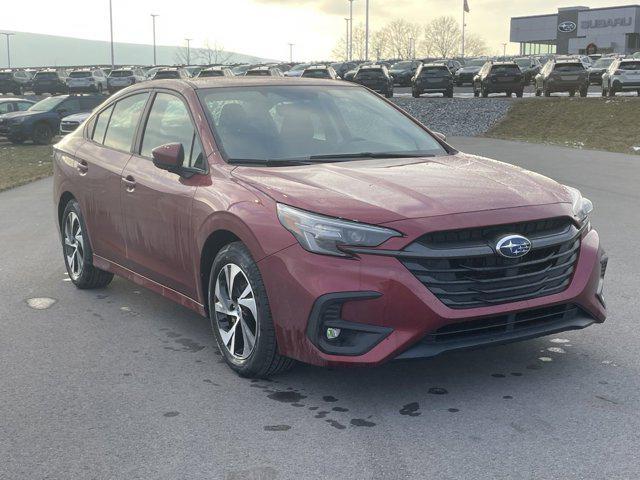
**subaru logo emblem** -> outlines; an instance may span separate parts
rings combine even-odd
[[[520,235],[510,235],[500,239],[497,243],[496,250],[498,254],[506,258],[517,258],[522,257],[529,253],[532,247],[530,240]]]
[[[576,23],[570,21],[567,21],[563,22],[558,25],[558,29],[560,32],[567,33],[573,32],[577,27]]]

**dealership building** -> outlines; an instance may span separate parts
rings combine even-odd
[[[627,54],[640,51],[640,5],[629,5],[603,8],[576,7],[560,8],[555,14],[515,17],[511,19],[510,41],[520,44],[520,55],[553,53],[566,54],[618,53]]]

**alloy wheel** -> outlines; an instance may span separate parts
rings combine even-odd
[[[68,215],[65,221],[64,232],[64,248],[65,256],[70,276],[74,280],[78,280],[82,274],[84,265],[84,257],[85,251],[83,233],[79,218],[76,213],[72,211]]]
[[[220,271],[216,280],[214,296],[215,322],[223,344],[230,355],[237,360],[244,360],[248,358],[255,348],[258,331],[258,317],[256,301],[252,287],[247,277],[240,267],[233,263],[228,263]]]

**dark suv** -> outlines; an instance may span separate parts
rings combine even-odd
[[[481,95],[485,98],[492,93],[506,93],[509,97],[515,92],[517,97],[523,97],[524,85],[524,78],[521,70],[517,63],[513,62],[487,62],[476,76],[473,83],[473,88],[474,96],[477,97]]]
[[[18,144],[31,139],[35,144],[48,145],[59,130],[59,126],[62,118],[74,114],[91,111],[98,105],[104,101],[104,97],[100,95],[88,95],[84,96],[68,95],[60,95],[46,98],[32,106],[27,110],[5,114],[0,120],[0,134],[6,136],[12,143]]]
[[[423,62],[415,60],[413,61],[401,61],[394,64],[390,67],[389,72],[393,78],[394,84],[401,86],[411,86],[413,79],[422,63]]]
[[[12,93],[15,95],[21,95],[25,92],[31,89],[31,78],[27,73],[23,71],[4,70],[0,72],[0,94]]]
[[[191,78],[190,74],[184,68],[176,67],[165,67],[167,68],[162,68],[156,71],[151,80],[172,79],[187,79]]]
[[[555,92],[567,92],[573,97],[578,90],[581,97],[586,97],[588,92],[589,82],[589,73],[582,62],[578,59],[564,59],[560,60],[551,60],[547,62],[540,72],[535,78],[535,88],[536,96],[544,95],[548,97]]]
[[[226,67],[216,66],[218,67],[212,67],[201,69],[196,78],[224,77],[235,76],[230,68]]]
[[[520,58],[516,58],[515,61],[521,69],[523,76],[523,81],[525,85],[530,85],[533,81],[535,77],[540,71],[542,67],[539,60],[534,57],[524,57]]]
[[[383,65],[373,64],[374,65],[360,66],[353,77],[353,82],[360,84],[380,94],[384,94],[386,98],[392,98],[394,94],[394,90],[393,79],[388,72],[387,67]]]
[[[438,64],[428,64],[426,65],[420,65],[412,81],[412,91],[413,97],[417,98],[424,93],[442,93],[444,97],[452,98],[454,91],[454,79],[453,75],[446,65]]]
[[[66,81],[66,76],[64,72],[48,69],[50,70],[39,70],[34,76],[32,84],[32,90],[37,95],[41,95],[44,93],[49,93],[52,95],[68,93],[68,87]]]

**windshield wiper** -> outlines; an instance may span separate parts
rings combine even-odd
[[[251,159],[231,158],[226,161],[230,164],[235,165],[241,165],[274,166],[294,166],[309,165],[313,163],[305,159],[285,159],[281,160],[267,159]]]
[[[310,160],[335,159],[356,159],[360,158],[373,159],[398,158],[411,158],[434,157],[434,154],[412,153],[386,152],[375,153],[371,152],[363,152],[359,153],[334,154],[320,155],[314,155],[309,157]]]

